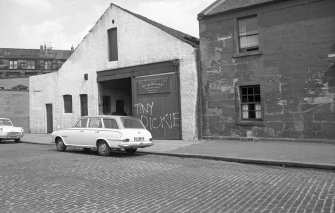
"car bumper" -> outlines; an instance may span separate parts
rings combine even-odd
[[[119,144],[118,146],[122,148],[142,148],[149,147],[153,145],[153,142],[147,141],[149,142],[124,142]]]
[[[22,133],[15,133],[17,134],[10,133],[12,134],[0,135],[0,139],[17,139],[22,138],[24,134]]]

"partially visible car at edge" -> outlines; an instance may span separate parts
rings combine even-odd
[[[75,147],[79,148],[97,150],[100,155],[105,156],[109,155],[112,150],[123,150],[130,154],[132,154],[136,152],[138,148],[145,148],[153,145],[152,137],[151,133],[147,130],[139,119],[134,117],[128,116],[101,115],[99,116],[85,116],[80,118],[77,122],[74,127],[60,130],[52,131],[52,143],[55,143],[58,151],[65,151],[67,147]]]
[[[21,127],[15,127],[10,119],[6,118],[0,118],[0,141],[3,140],[13,140],[17,143],[19,143],[21,138],[24,136],[24,129]]]

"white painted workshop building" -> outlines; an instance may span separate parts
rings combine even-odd
[[[177,139],[190,140],[198,138],[198,76],[198,39],[160,24],[115,5],[111,4],[94,26],[63,65],[58,72],[35,76],[29,78],[30,92],[30,133],[48,133],[59,128],[65,128],[73,126],[77,119],[82,115],[119,114],[124,112],[128,115],[139,117],[153,135],[153,139]]]

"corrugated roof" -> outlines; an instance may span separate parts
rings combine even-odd
[[[200,13],[198,15],[198,19],[202,17],[202,16],[213,15],[218,13],[222,13],[227,12],[238,9],[242,9],[247,7],[254,6],[271,2],[277,1],[279,0],[217,0],[212,4]]]
[[[147,18],[143,16],[130,11],[112,3],[111,5],[115,6],[125,11],[142,20],[156,27],[173,36],[183,41],[184,42],[189,44],[194,47],[198,47],[199,45],[199,39],[193,36],[189,35],[177,30],[171,28],[156,22]]]
[[[6,48],[0,48],[0,58],[13,58],[32,59],[43,59],[47,58],[58,59],[68,59],[71,54],[71,50],[67,50],[39,49],[26,49]]]

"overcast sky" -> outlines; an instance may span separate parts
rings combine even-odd
[[[55,49],[70,49],[71,45],[76,47],[93,26],[112,2],[113,3],[131,11],[142,15],[155,21],[188,34],[198,37],[198,27],[197,14],[216,0],[0,0],[0,48],[25,48],[38,49],[41,44],[51,45]]]

